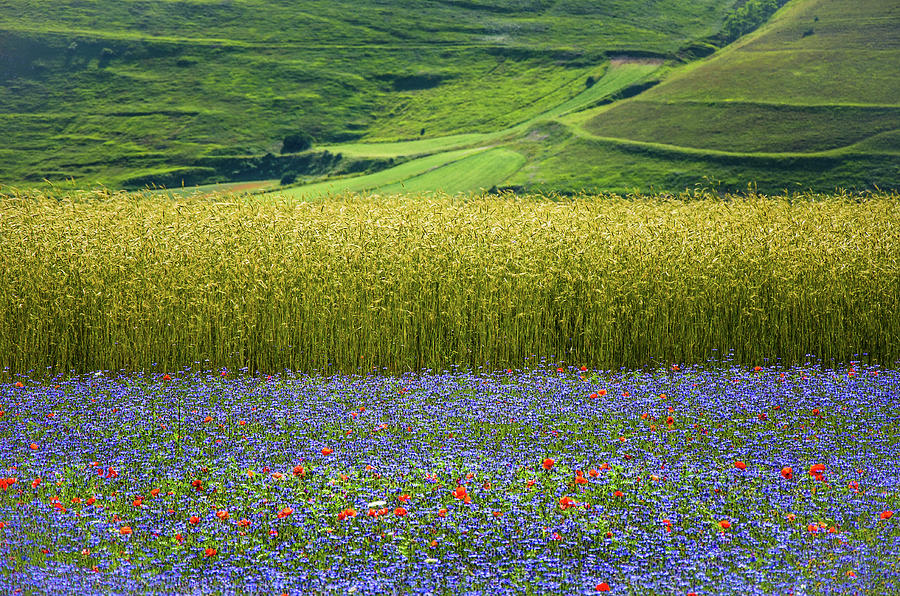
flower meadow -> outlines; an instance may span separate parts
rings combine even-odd
[[[521,370],[425,371],[402,375],[251,374],[246,371],[93,374],[44,380],[7,376],[0,389],[0,593],[441,594],[881,594],[900,593],[900,533],[898,463],[900,372],[859,363],[828,369],[818,365],[745,367],[729,364],[609,371],[535,361]]]

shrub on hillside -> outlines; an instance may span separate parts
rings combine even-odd
[[[281,153],[294,153],[308,150],[312,147],[313,139],[307,132],[300,132],[288,135],[284,138]]]

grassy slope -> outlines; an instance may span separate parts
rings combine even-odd
[[[31,2],[24,0],[0,0],[0,122],[7,144],[0,153],[0,180],[7,182],[73,177],[114,184],[143,172],[192,166],[199,155],[276,153],[285,134],[305,129],[322,141],[397,139],[461,132],[488,132],[509,127],[566,102],[581,90],[586,76],[600,74],[606,54],[638,52],[668,53],[717,30],[731,0],[704,0],[697,2],[619,0],[601,5],[583,0],[494,0],[487,2],[422,0],[391,5],[370,1],[288,2],[183,0]]]
[[[655,62],[646,63],[638,62],[611,65],[600,80],[574,97],[512,127],[490,133],[472,133],[412,141],[385,143],[354,143],[326,146],[327,150],[357,157],[407,157],[430,153],[436,153],[377,173],[339,180],[318,182],[282,191],[275,191],[276,194],[310,198],[349,191],[406,192],[434,190],[450,193],[476,191],[506,184],[535,153],[528,148],[528,143],[537,143],[552,152],[556,139],[538,129],[562,115],[585,108],[651,76],[660,66]],[[459,147],[479,147],[506,144],[506,149],[497,149],[453,163],[460,154]],[[426,164],[430,169],[425,174],[421,170]]]
[[[900,187],[900,166],[895,158],[900,147],[900,82],[895,65],[900,63],[900,9],[886,0],[863,0],[850,6],[835,0],[794,0],[775,15],[770,23],[709,59],[685,67],[639,97],[567,120],[571,125],[584,127],[537,167],[533,176],[554,188],[569,176],[564,185],[609,188],[648,188],[648,183],[663,189],[717,181],[732,189],[754,182],[768,191],[789,187]],[[682,147],[709,151],[679,151]],[[638,142],[616,143],[614,138]]]

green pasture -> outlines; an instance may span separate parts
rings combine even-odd
[[[603,5],[572,0],[551,3],[504,0],[487,4],[421,0],[388,6],[372,1],[301,2],[242,0],[231,2],[142,2],[41,3],[8,0],[0,11],[0,56],[4,57],[0,95],[0,111],[7,148],[0,170],[0,182],[32,185],[74,178],[81,187],[102,183],[115,186],[143,174],[195,167],[197,160],[210,155],[259,155],[278,152],[285,135],[306,130],[323,146],[351,142],[427,138],[470,132],[493,133],[544,112],[579,94],[588,76],[599,77],[609,56],[635,52],[662,55],[677,51],[686,40],[710,35],[720,27],[731,0],[705,0],[686,6],[648,4],[632,0]]]
[[[419,176],[458,160],[479,150],[474,148],[440,153],[411,160],[394,167],[373,174],[330,180],[292,188],[274,191],[273,195],[311,198],[339,194],[347,192],[356,192],[377,189],[387,186],[400,184],[405,180]]]
[[[377,193],[420,193],[435,191],[451,194],[462,193],[489,189],[494,186],[502,185],[506,180],[525,164],[525,157],[511,150],[502,148],[494,148],[446,164],[400,182],[372,189]]]

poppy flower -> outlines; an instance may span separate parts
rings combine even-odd
[[[438,515],[440,517],[446,517],[448,510],[445,508],[441,508],[440,510],[439,508]]]
[[[883,520],[887,520],[891,518],[895,512],[888,510],[884,511],[880,514],[880,519]]]
[[[327,456],[333,453],[333,449],[329,448],[326,447],[321,450],[322,455]]]
[[[547,458],[542,461],[542,466],[544,470],[549,470],[554,466],[555,462],[552,458]]]
[[[595,590],[598,592],[609,592],[611,588],[610,587],[607,582],[602,582],[596,586]]]
[[[174,538],[179,544],[183,543],[184,538],[181,533],[174,535]]]
[[[746,469],[746,465],[744,462],[740,461],[736,461],[734,464],[735,467],[740,470],[744,470]]]
[[[624,495],[621,490],[616,490],[613,494],[614,497],[619,498],[624,496]]]
[[[726,520],[722,520],[719,522],[719,526],[724,530],[730,529],[731,525],[730,521]]]
[[[675,425],[674,424],[674,420],[673,416],[669,415],[671,416],[667,416],[666,420],[666,424],[669,426]]]
[[[298,465],[293,468],[293,474],[296,476],[304,476],[305,474],[305,470],[303,466],[302,465]]]
[[[189,523],[194,524],[194,525],[198,524],[200,520],[198,516],[194,515],[192,515],[189,519]]]
[[[249,527],[252,523],[248,520],[246,519],[242,519],[237,522],[238,527]]]
[[[820,463],[811,466],[809,470],[809,474],[813,476],[820,476],[824,473],[825,469],[825,465]]]
[[[132,502],[133,507],[141,507],[142,505],[142,497],[138,497]]]
[[[782,468],[781,473],[782,477],[786,479],[787,480],[792,480],[793,478],[793,471],[791,467],[786,466]]]
[[[41,483],[41,478],[37,477],[39,478],[36,478],[32,481],[31,486],[34,489],[38,487]]]
[[[406,509],[402,507],[396,507],[394,511],[395,516],[402,517],[406,515],[408,513]]]
[[[208,423],[212,421],[212,417],[208,415],[203,419],[203,423]]]
[[[567,508],[575,506],[575,501],[571,497],[567,496],[562,496],[558,502],[559,506],[562,510],[566,510]]]
[[[593,478],[597,478],[599,476],[599,472],[595,469],[591,469],[588,474],[589,474],[589,476]]]
[[[216,512],[216,517],[223,521],[228,519],[229,518],[229,514],[227,510],[221,510]]]
[[[94,504],[96,501],[97,500],[93,497],[91,497],[86,500],[85,499],[85,504],[89,506]]]
[[[369,508],[367,514],[370,517],[375,517],[378,515],[378,511],[377,510],[373,508]]]
[[[589,480],[582,475],[577,475],[574,480],[575,484],[585,484],[589,483]]]
[[[167,372],[162,378],[163,381],[171,381],[172,379],[172,378]]]
[[[124,526],[120,528],[120,534],[123,535],[131,535],[133,532],[131,527],[127,526]]]
[[[289,507],[286,507],[279,511],[277,515],[278,519],[282,519],[287,517],[291,515],[293,513],[293,509]]]
[[[217,549],[209,547],[204,550],[204,556],[208,558],[217,555]],[[224,377],[224,372],[223,375]]]
[[[150,494],[155,497],[156,496],[159,494],[160,490],[159,488],[153,488],[155,489],[151,489]]]
[[[406,503],[410,500],[411,496],[406,494],[402,494],[397,497],[400,502]]]
[[[464,486],[459,485],[452,493],[453,496],[458,499],[463,499],[467,496],[467,492]]]

